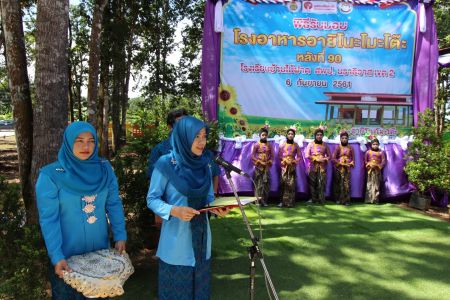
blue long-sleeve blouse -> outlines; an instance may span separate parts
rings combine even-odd
[[[190,222],[181,220],[175,217],[170,217],[170,212],[173,206],[188,206],[188,201],[187,197],[177,191],[174,186],[170,183],[170,179],[166,178],[159,170],[155,168],[152,174],[150,185],[147,197],[147,205],[152,211],[163,219],[159,244],[156,255],[164,262],[172,265],[195,266],[195,259],[192,244],[192,235]],[[211,232],[208,220],[207,229],[207,244],[206,259],[211,258]],[[212,202],[214,198],[212,183],[208,196],[208,203]]]
[[[54,265],[61,260],[72,256],[102,249],[109,248],[108,219],[111,225],[114,241],[127,240],[123,207],[118,191],[117,177],[112,173],[114,177],[109,186],[100,191],[95,195],[76,195],[59,186],[57,181],[41,171],[37,181],[36,190],[37,204],[41,228],[49,256]],[[59,163],[55,162],[44,168],[60,168]]]

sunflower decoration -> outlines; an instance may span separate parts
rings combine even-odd
[[[248,121],[246,117],[242,113],[242,109],[241,105],[237,101],[237,94],[235,90],[232,86],[228,85],[221,85],[218,92],[218,102],[221,112],[223,112],[227,119],[230,118],[232,119],[234,124],[233,127],[235,128],[234,130],[233,137],[237,132],[240,135],[248,131]]]
[[[235,90],[232,86],[228,85],[221,85],[219,88],[218,97],[218,101],[219,105],[226,108],[236,105],[236,103],[237,95]]]
[[[243,118],[239,118],[241,119],[236,119],[236,123],[240,128],[241,131],[246,132],[248,128],[248,122]]]
[[[224,107],[225,111],[224,111],[226,116],[230,118],[240,127],[245,126],[245,125],[247,122],[246,118],[242,115],[242,110],[240,104],[236,103],[233,103]],[[243,125],[240,124],[243,123]]]

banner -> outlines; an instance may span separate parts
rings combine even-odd
[[[221,129],[226,136],[246,135],[251,136],[267,123],[272,133],[284,134],[286,128],[295,124],[303,134],[309,136],[319,124],[327,128],[326,136],[332,137],[344,129],[354,136],[368,134],[394,136],[408,134],[413,122],[411,88],[416,26],[416,14],[409,5],[405,3],[382,7],[371,5],[358,5],[342,2],[314,1],[296,1],[276,4],[254,3],[243,0],[231,0],[223,7],[224,31],[222,35],[221,64],[221,81],[218,103],[218,118]]]

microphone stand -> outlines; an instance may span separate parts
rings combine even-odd
[[[238,203],[244,222],[246,226],[252,242],[252,246],[247,248],[249,256],[250,262],[250,277],[249,298],[252,300],[254,299],[255,287],[255,268],[256,270],[255,262],[257,256],[262,266],[264,271],[264,275],[276,300],[279,300],[277,293],[273,284],[264,260],[263,254],[258,244],[258,239],[254,235],[252,230],[249,224],[249,222],[238,194],[237,195],[237,190],[231,178],[230,171],[225,168],[226,176],[233,191],[235,197]]]

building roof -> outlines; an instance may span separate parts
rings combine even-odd
[[[314,103],[319,104],[340,104],[347,105],[351,104],[358,105],[376,105],[395,106],[412,106],[413,104],[409,102],[400,102],[380,101],[367,101],[347,100],[320,100],[322,101],[317,101]]]

